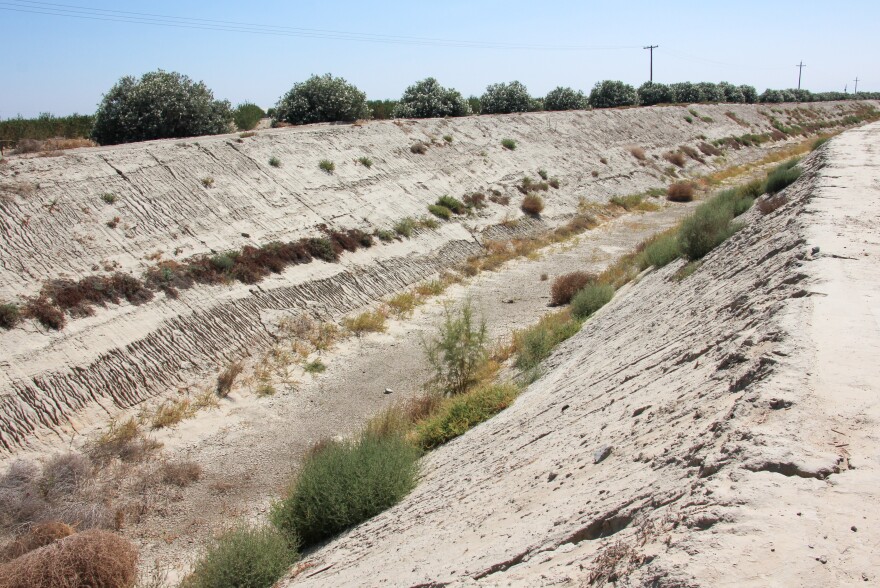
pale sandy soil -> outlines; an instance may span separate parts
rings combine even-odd
[[[841,135],[804,163],[805,175],[785,192],[789,204],[763,217],[755,208],[746,215],[747,226],[708,256],[696,273],[681,281],[672,278],[681,262],[650,274],[618,295],[547,361],[547,374],[530,386],[511,408],[424,458],[420,486],[399,505],[348,532],[309,556],[304,572],[281,585],[348,586],[543,586],[631,585],[636,586],[817,586],[875,585],[880,577],[880,520],[875,506],[880,498],[880,461],[877,456],[880,328],[878,304],[880,245],[875,232],[880,220],[880,123]]]

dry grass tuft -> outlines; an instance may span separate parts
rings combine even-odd
[[[166,401],[157,408],[150,421],[150,425],[153,430],[157,429],[170,427],[194,415],[196,411],[189,398],[184,397],[176,400]]]
[[[575,294],[586,286],[596,281],[595,275],[580,271],[565,274],[560,276],[555,279],[551,287],[550,306],[558,306],[568,304],[575,295]]]
[[[640,161],[646,161],[646,155],[644,149],[635,146],[630,148],[630,152],[633,157]]]
[[[192,461],[182,461],[180,462],[172,462],[163,464],[160,469],[162,480],[165,483],[180,487],[185,487],[199,480],[202,474],[202,469],[200,465]]]
[[[411,315],[417,306],[422,302],[416,294],[412,292],[403,292],[395,295],[386,302],[391,311],[399,318],[405,317]]]
[[[721,150],[710,144],[705,142],[701,142],[698,146],[699,150],[704,154],[708,156],[717,156],[722,154]]]
[[[343,319],[343,326],[357,336],[370,332],[384,332],[386,329],[386,315],[379,309],[374,311],[366,311],[356,316]]]
[[[416,142],[410,147],[410,151],[415,154],[425,154],[427,151],[427,145],[422,142]]]
[[[216,388],[217,395],[223,398],[227,397],[231,391],[236,379],[241,373],[243,370],[243,365],[241,361],[236,361],[229,364],[218,376]]]
[[[142,461],[161,447],[161,443],[144,437],[137,420],[130,418],[120,423],[115,421],[111,422],[109,430],[98,437],[87,449],[88,455],[98,463],[105,463],[113,459],[118,458],[124,462],[137,462]]]
[[[686,162],[686,158],[681,152],[677,151],[671,151],[663,154],[663,158],[678,167],[683,168]]]
[[[768,195],[767,197],[759,199],[757,203],[757,206],[762,215],[766,215],[771,213],[783,206],[788,202],[788,197],[783,194],[777,194],[775,195]]]
[[[689,202],[693,200],[695,190],[694,185],[690,182],[677,182],[669,186],[667,190],[667,200],[674,202]]]
[[[24,555],[0,566],[0,587],[13,588],[132,588],[137,578],[138,551],[131,542],[116,534],[101,530],[88,530],[65,538]]]

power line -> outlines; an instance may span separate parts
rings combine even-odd
[[[650,45],[642,48],[649,50],[650,55],[649,78],[649,82],[652,83],[653,79],[653,50],[659,47],[659,45]]]
[[[460,40],[409,36],[376,34],[282,26],[219,20],[195,18],[95,8],[65,4],[20,0],[0,2],[0,10],[14,12],[109,22],[115,22],[207,31],[230,32],[278,36],[393,44],[484,49],[508,49],[554,51],[580,51],[636,49],[638,46],[587,46],[565,45],[537,45],[497,42]]]

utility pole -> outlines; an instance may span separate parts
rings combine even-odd
[[[798,90],[802,89],[801,88],[801,83],[802,71],[803,67],[807,66],[801,61],[796,67],[800,68],[799,69],[798,86]]]
[[[854,92],[854,94],[857,94],[857,91],[859,78],[858,77],[853,81],[855,81]]]
[[[653,49],[658,48],[660,45],[649,45],[642,48],[649,50],[650,54],[650,73],[649,82],[653,82]]]

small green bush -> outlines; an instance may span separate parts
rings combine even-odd
[[[592,315],[613,298],[615,288],[609,284],[602,284],[596,283],[587,286],[578,292],[572,300],[571,305],[571,312],[576,318],[585,319]]]
[[[477,374],[487,357],[485,320],[477,319],[470,303],[466,302],[456,311],[448,307],[445,310],[444,321],[433,338],[422,341],[426,356],[434,371],[434,380],[446,393],[457,394],[464,392],[476,379]]]
[[[362,165],[367,168],[371,168],[373,164],[373,161],[369,157],[363,156],[358,159],[358,162]]]
[[[796,181],[800,176],[802,172],[801,168],[796,166],[798,160],[794,159],[780,165],[768,174],[765,184],[765,190],[767,193],[774,194],[782,190]]]
[[[192,574],[185,579],[182,588],[269,588],[286,573],[289,568],[298,558],[296,551],[288,540],[278,531],[270,527],[260,528],[243,526],[227,532],[208,546],[206,553],[196,562]]]
[[[269,158],[268,162],[270,166],[277,168],[281,166],[281,162],[279,158],[273,156]]]
[[[577,333],[582,323],[570,316],[567,312],[544,315],[538,323],[514,334],[515,364],[518,369],[528,371],[535,369],[547,357],[557,345]]]
[[[444,206],[434,204],[427,206],[430,213],[444,220],[449,220],[452,215],[452,211]]]
[[[548,180],[549,175],[547,171],[543,169],[539,169],[537,173],[541,178],[543,180]]]
[[[439,446],[463,434],[468,430],[492,417],[512,404],[520,390],[515,384],[505,383],[480,387],[460,395],[445,400],[434,414],[417,425],[415,435],[417,445],[424,450],[429,450]]]
[[[447,208],[456,214],[464,214],[466,211],[466,207],[464,203],[453,197],[446,195],[444,195],[437,200],[436,204]]]
[[[370,113],[365,94],[341,77],[334,77],[329,73],[322,76],[314,75],[305,81],[294,85],[288,93],[280,99],[276,107],[276,120],[294,124],[304,124],[342,121],[347,122],[368,118]]]
[[[453,136],[451,135],[444,135],[443,138],[447,143],[452,143],[453,141]]]
[[[734,231],[730,224],[734,216],[732,207],[728,204],[718,202],[713,199],[702,204],[698,207],[693,215],[687,218],[682,222],[679,233],[679,241],[682,253],[691,261],[699,260],[731,235]]]
[[[382,242],[389,242],[395,240],[396,235],[394,231],[390,230],[383,229],[379,229],[376,231],[376,235]]]
[[[0,327],[7,329],[11,329],[17,325],[21,317],[20,309],[17,305],[10,303],[2,303],[0,306]]]
[[[677,234],[671,233],[652,240],[641,253],[640,258],[639,269],[643,270],[649,267],[661,268],[675,260],[680,256],[680,249]]]
[[[101,198],[105,203],[109,204],[113,204],[117,201],[117,197],[115,194],[111,193],[103,193],[102,195],[101,193]]]
[[[365,435],[357,440],[328,443],[307,457],[287,496],[272,509],[271,520],[288,538],[299,538],[305,547],[311,546],[370,518],[394,505],[415,487],[420,450],[397,436]]]
[[[319,168],[329,174],[333,173],[335,169],[335,163],[329,160],[324,159],[319,162]]]
[[[255,104],[249,102],[245,102],[238,105],[233,112],[233,116],[235,124],[239,131],[249,131],[255,128],[261,119],[267,115],[264,110]]]
[[[516,141],[508,138],[504,138],[506,139],[502,139],[501,144],[505,149],[510,150],[515,150],[517,146],[517,145]]]
[[[405,217],[397,222],[393,227],[395,232],[403,237],[410,238],[414,229],[416,225],[416,221],[409,217]]]

